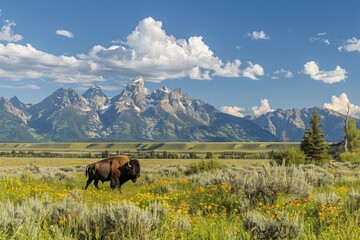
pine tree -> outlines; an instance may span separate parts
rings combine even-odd
[[[300,145],[301,150],[305,153],[306,157],[306,163],[313,163],[317,165],[322,165],[328,162],[329,158],[328,151],[328,145],[325,140],[326,135],[322,133],[320,118],[317,107],[315,107],[311,117],[309,121],[310,125],[310,128],[305,130],[304,137],[303,135],[303,140]]]

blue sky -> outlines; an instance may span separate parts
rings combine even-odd
[[[99,85],[109,97],[119,94],[127,82],[139,75],[144,76],[147,88],[154,89],[159,87],[180,88],[193,98],[199,98],[226,112],[240,116],[247,114],[259,114],[278,109],[324,106],[342,112],[350,102],[352,115],[360,117],[360,29],[360,1],[266,1],[68,1],[22,1],[14,0],[0,2],[0,95],[9,98],[15,95],[25,103],[37,103],[60,87],[72,88],[82,93],[91,85]]]

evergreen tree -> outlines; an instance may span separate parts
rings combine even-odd
[[[328,162],[329,158],[328,151],[328,145],[325,140],[325,134],[323,134],[321,127],[320,116],[317,107],[315,107],[311,117],[309,121],[310,123],[310,128],[305,130],[304,137],[303,135],[303,140],[300,145],[301,150],[305,153],[306,157],[306,163],[313,163],[317,165],[322,165]]]

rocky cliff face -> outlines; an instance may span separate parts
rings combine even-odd
[[[165,87],[152,91],[144,87],[144,80],[141,76],[133,80],[120,94],[112,98],[110,107],[102,114],[101,119],[104,124],[104,129],[103,134],[113,139],[138,140],[170,141],[250,141],[258,138],[264,141],[270,141],[276,139],[272,135],[246,120],[238,118],[230,124],[228,120],[233,117],[228,116],[228,118],[218,117],[223,114],[220,113],[212,106],[197,99],[192,99],[188,96],[182,93],[180,89],[171,90]],[[250,127],[258,130],[258,135],[254,136],[249,135]],[[230,131],[225,131],[227,126],[231,128],[235,126],[242,130],[241,133],[234,130]],[[249,129],[245,129],[245,124]]]
[[[301,141],[304,133],[305,129],[310,127],[309,120],[313,111],[313,108],[304,108],[302,109],[295,109],[287,110],[277,109],[276,111],[267,113],[263,115],[257,116],[247,116],[246,119],[250,120],[254,123],[267,130],[277,137],[279,140],[285,137],[287,141],[292,141],[296,142]],[[319,113],[321,118],[322,128],[323,132],[327,135],[326,140],[330,142],[338,142],[342,140],[344,135],[344,126],[345,116],[337,112],[324,108],[319,108]]]
[[[276,137],[267,131],[248,120],[221,113],[212,106],[200,100],[190,98],[179,89],[171,90],[165,87],[152,91],[146,88],[143,77],[137,77],[127,85],[120,94],[110,99],[103,93],[99,87],[93,86],[81,96],[71,89],[59,89],[39,103],[34,105],[26,105],[14,98],[11,102],[3,100],[3,110],[19,119],[26,128],[41,136],[43,140],[62,141],[102,140],[117,141],[123,140],[132,141],[138,140],[145,141],[270,141],[277,141]]]
[[[108,108],[110,103],[110,98],[105,95],[102,91],[100,87],[96,86],[91,86],[82,96],[83,98],[87,100],[91,108],[96,109],[94,110],[102,111]]]

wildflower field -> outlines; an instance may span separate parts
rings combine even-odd
[[[141,176],[136,183],[128,182],[122,186],[122,193],[110,189],[108,181],[100,185],[100,191],[90,184],[88,191],[83,190],[87,179],[84,174],[86,165],[98,160],[90,159],[0,158],[0,239],[360,239],[360,165],[348,163],[331,162],[325,166],[306,165],[297,167],[273,166],[266,161],[220,160],[140,160],[141,168]]]

